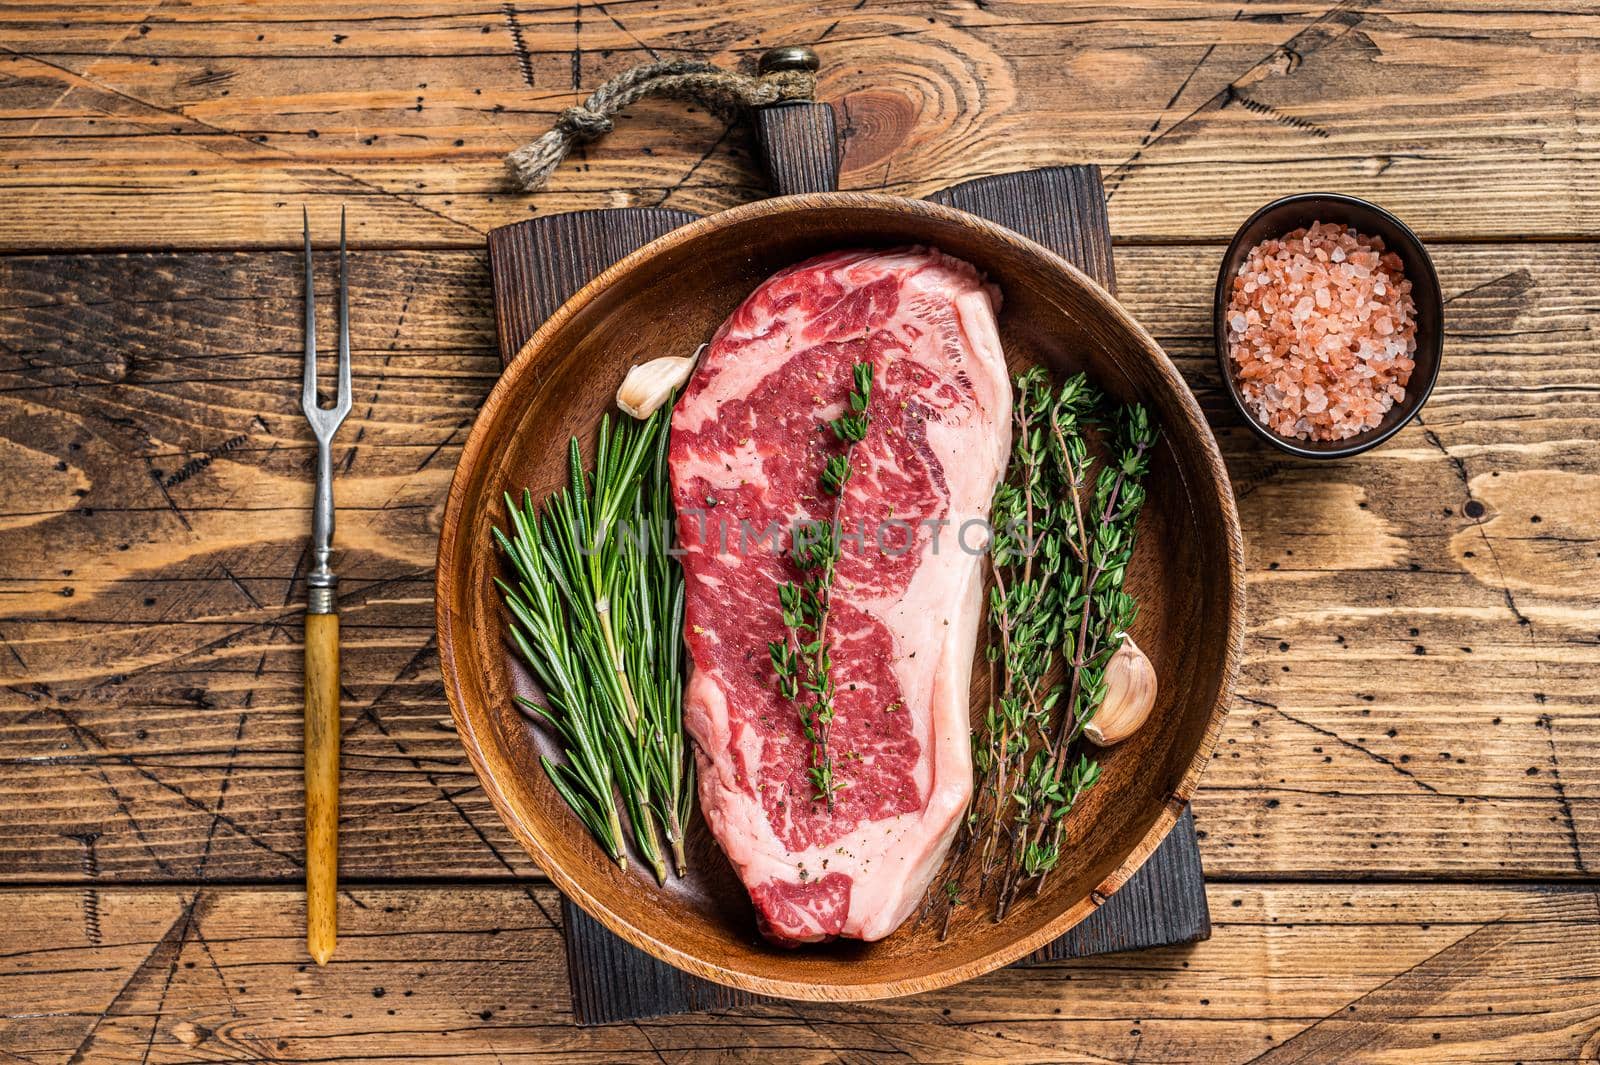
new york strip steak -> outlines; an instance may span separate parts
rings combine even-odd
[[[702,357],[673,415],[669,461],[686,582],[686,640],[691,658],[684,719],[696,746],[701,806],[709,826],[751,894],[761,931],[787,946],[842,937],[876,940],[892,932],[916,909],[947,850],[970,795],[969,681],[982,604],[986,520],[1010,447],[1011,392],[994,319],[999,297],[968,264],[930,249],[832,252],[784,270],[760,285],[726,321]],[[840,551],[827,626],[837,707],[828,744],[840,790],[830,812],[806,774],[811,752],[796,705],[779,694],[767,644],[784,636],[778,585],[802,579],[788,552],[795,526],[830,518],[835,501],[818,488],[825,461],[845,448],[825,424],[844,412],[855,362],[874,367],[868,434],[852,453],[852,474],[839,504]]]

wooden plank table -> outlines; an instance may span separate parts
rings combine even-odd
[[[1600,12],[1591,4],[1288,3],[809,0],[804,3],[348,3],[36,2],[0,6],[0,900],[0,1059],[24,1061],[958,1060],[1200,1062],[1594,1061],[1600,1051],[1600,585]],[[1175,358],[1215,424],[1239,497],[1251,573],[1247,662],[1223,742],[1195,800],[1216,935],[1202,945],[1002,972],[942,993],[868,1006],[773,1005],[590,1029],[571,1025],[554,895],[490,810],[447,723],[431,636],[431,567],[443,495],[468,423],[498,373],[482,235],[531,212],[646,203],[710,212],[760,195],[746,130],[672,103],[641,103],[531,198],[506,189],[499,158],[605,77],[653,55],[743,61],[773,43],[815,43],[825,58],[820,87],[848,132],[842,185],[917,195],[973,175],[1080,160],[1106,169],[1122,299]],[[1266,452],[1225,405],[1211,356],[1208,304],[1222,240],[1261,201],[1303,188],[1351,192],[1391,206],[1431,244],[1448,301],[1445,369],[1423,419],[1368,457],[1315,467]],[[299,629],[313,444],[299,411],[299,205],[322,233],[350,205],[356,404],[338,449],[346,681],[342,942],[327,970],[302,955]],[[332,270],[319,275],[319,306],[332,310]]]

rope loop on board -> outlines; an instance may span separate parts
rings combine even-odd
[[[696,101],[730,120],[742,111],[793,101],[808,101],[814,98],[818,58],[809,48],[792,46],[772,49],[762,55],[756,75],[740,73],[697,60],[677,60],[645,64],[625,71],[603,84],[581,104],[563,109],[548,132],[507,156],[507,165],[515,185],[524,192],[538,191],[575,146],[592,141],[614,130],[614,118],[629,105],[647,96],[663,96]]]

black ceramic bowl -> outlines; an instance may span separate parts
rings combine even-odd
[[[1223,257],[1214,295],[1214,334],[1218,364],[1231,399],[1252,432],[1273,446],[1295,456],[1321,459],[1349,457],[1377,447],[1396,433],[1417,414],[1431,393],[1440,368],[1442,337],[1442,296],[1432,260],[1416,235],[1394,215],[1367,201],[1339,194],[1309,193],[1277,199],[1253,213],[1239,229]],[[1402,399],[1387,412],[1381,424],[1342,441],[1321,441],[1284,438],[1259,422],[1245,406],[1227,351],[1227,307],[1230,284],[1244,258],[1257,243],[1315,223],[1342,223],[1367,236],[1381,237],[1386,250],[1394,251],[1402,260],[1405,277],[1411,281],[1416,318],[1415,367]]]

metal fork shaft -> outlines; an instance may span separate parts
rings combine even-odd
[[[336,597],[338,578],[331,568],[332,542],[334,526],[334,511],[332,489],[332,465],[330,441],[318,439],[316,484],[313,507],[312,565],[307,577],[308,597],[308,614],[331,614],[336,612]]]
[[[317,373],[314,286],[308,216],[305,220],[306,347],[302,391],[302,409],[316,437],[318,446],[312,529],[312,564],[308,577],[308,614],[330,614],[336,612],[338,580],[331,567],[334,521],[331,440],[353,404],[349,346],[348,275],[344,216],[341,211],[341,226],[338,309],[339,313],[337,385],[336,403],[331,409],[320,406],[316,385]]]

